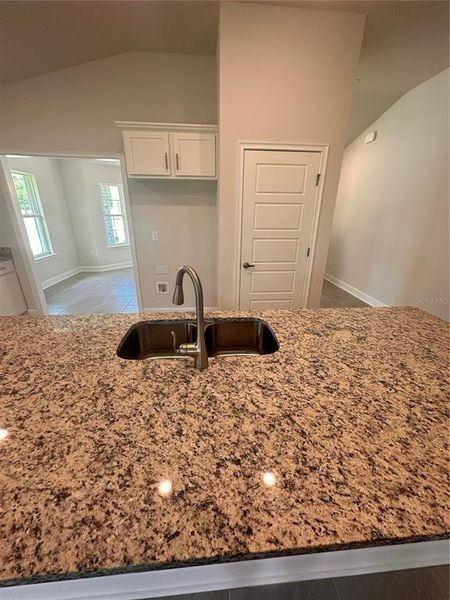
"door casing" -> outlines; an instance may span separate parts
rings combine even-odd
[[[236,246],[238,250],[236,253],[234,271],[234,286],[235,292],[234,305],[236,309],[240,309],[240,295],[242,236],[243,191],[244,187],[244,159],[246,150],[290,151],[317,152],[321,154],[320,163],[320,179],[316,191],[314,211],[309,246],[311,249],[308,259],[306,269],[306,278],[303,295],[301,302],[302,307],[306,306],[311,281],[312,267],[314,260],[317,235],[323,192],[329,148],[328,144],[290,144],[267,142],[250,142],[238,141],[239,151],[239,162],[237,188],[238,207],[236,217]]]
[[[123,153],[99,152],[76,153],[68,152],[32,152],[17,148],[1,150],[0,158],[0,192],[3,192],[10,217],[12,221],[15,236],[19,243],[19,248],[25,271],[37,308],[29,313],[48,314],[47,305],[43,291],[35,273],[33,256],[26,238],[26,233],[22,223],[22,218],[17,203],[7,163],[5,157],[9,155],[19,155],[33,157],[60,158],[87,159],[109,158],[118,159],[120,163],[125,209],[128,226],[130,247],[132,255],[138,310],[142,310],[142,295],[134,229],[128,185],[128,177],[126,169],[125,157]]]

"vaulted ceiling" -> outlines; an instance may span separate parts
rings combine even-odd
[[[449,66],[449,5],[447,1],[413,0],[365,0],[340,1],[294,2],[298,6],[314,8],[320,4],[323,8],[361,12],[366,14],[366,24],[361,51],[347,138],[347,142],[352,141],[377,118],[405,93]]]
[[[109,1],[0,1],[0,79],[3,84],[128,51],[140,51],[215,54],[219,13],[219,3],[213,0],[203,1]],[[353,139],[400,97],[404,93],[448,66],[448,5],[447,1],[369,0],[316,0],[302,1],[293,0],[268,3],[289,6],[363,12],[367,17],[347,141]]]

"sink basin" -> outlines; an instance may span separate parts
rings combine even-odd
[[[205,337],[208,354],[210,357],[222,355],[255,354],[262,355],[274,353],[279,349],[279,343],[274,333],[268,324],[264,320],[253,318],[242,318],[240,319],[219,319],[208,325],[205,330]]]
[[[208,357],[223,355],[249,355],[254,354],[261,355],[275,353],[279,348],[279,343],[274,333],[268,324],[264,320],[253,318],[239,318],[235,319],[217,319],[206,323],[205,334]],[[157,321],[142,321],[135,324],[127,331],[117,350],[117,355],[122,359],[140,360],[148,358],[186,358],[186,356],[175,353],[172,332],[174,333],[177,347],[181,344],[195,342],[197,328],[195,322],[183,320],[161,320]]]
[[[135,324],[128,330],[118,347],[117,354],[120,358],[135,360],[139,360],[147,358],[183,358],[174,351],[172,332],[175,333],[177,347],[183,343],[187,343],[194,342],[196,338],[196,326],[194,322],[181,320],[162,320],[160,321],[142,321]]]

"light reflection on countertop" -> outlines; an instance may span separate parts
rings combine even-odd
[[[269,471],[263,472],[262,479],[266,487],[271,487],[275,486],[276,482],[276,478],[273,472]]]
[[[170,495],[172,491],[172,483],[170,479],[166,479],[162,481],[161,481],[158,486],[158,491],[159,495],[165,497]]]

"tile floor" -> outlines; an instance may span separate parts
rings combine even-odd
[[[323,285],[320,304],[320,308],[352,308],[369,307],[369,305],[343,290],[326,280],[324,280]]]
[[[81,273],[68,279],[45,290],[49,313],[53,315],[64,314],[79,314],[100,313],[137,312],[137,303],[133,271],[132,267],[103,273]],[[367,304],[324,279],[320,305],[321,308],[345,307],[367,307]]]
[[[81,273],[65,280],[46,289],[44,293],[47,301],[49,314],[54,315],[130,312],[133,313],[138,311],[134,277],[132,267],[118,270],[99,273]]]
[[[356,576],[256,587],[174,596],[170,597],[171,600],[449,600],[449,565],[442,566]],[[160,598],[157,600],[170,600],[168,598]]]

